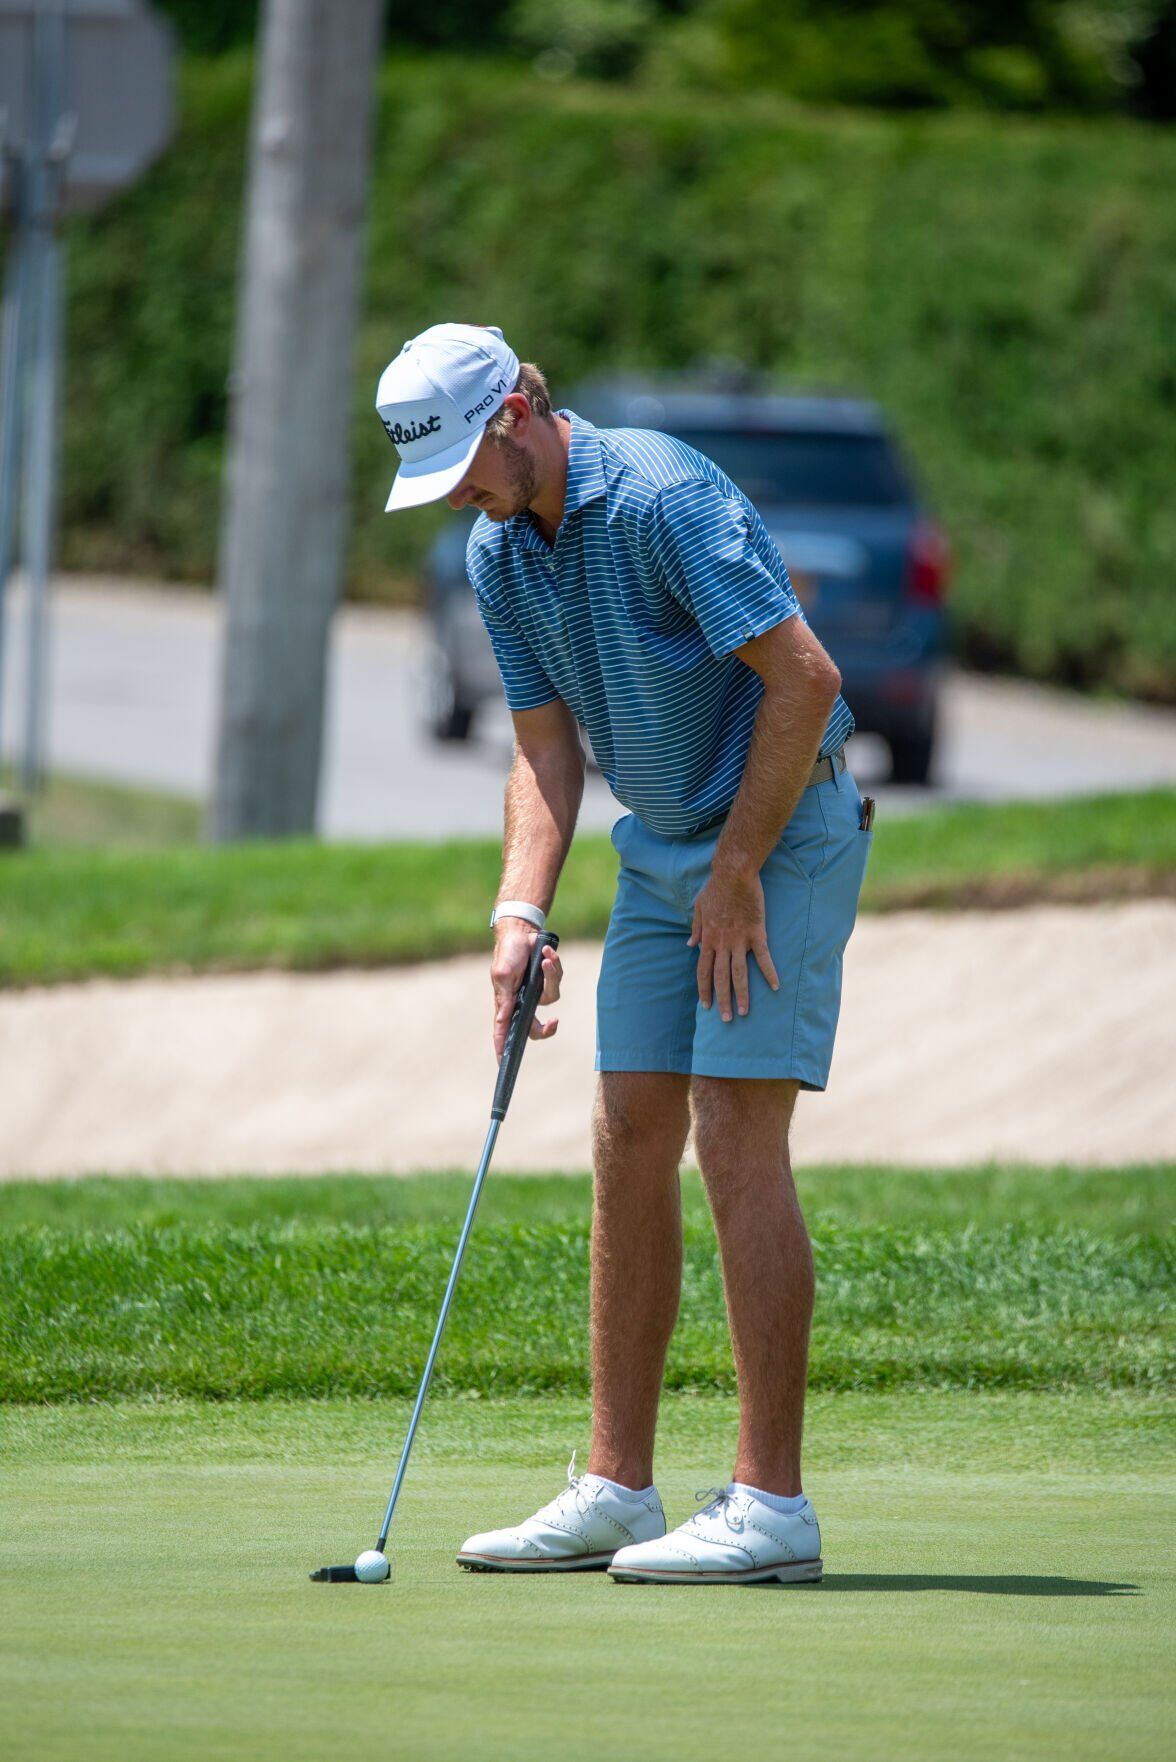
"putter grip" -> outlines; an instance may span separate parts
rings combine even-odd
[[[545,947],[558,948],[559,936],[549,931],[542,931],[536,938],[532,946],[527,976],[518,993],[500,1064],[491,1112],[492,1120],[502,1121],[505,1117],[544,982],[542,960]]]

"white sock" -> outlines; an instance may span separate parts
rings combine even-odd
[[[625,1487],[604,1477],[597,1476],[596,1478],[623,1500],[631,1502],[644,1501],[655,1494],[655,1488],[652,1484],[644,1489],[636,1490]]]
[[[750,1495],[774,1510],[783,1513],[793,1513],[799,1511],[807,1501],[806,1495],[802,1493],[795,1496],[783,1496],[764,1491],[744,1483],[732,1482],[729,1487],[732,1492]]]

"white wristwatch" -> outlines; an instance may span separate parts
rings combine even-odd
[[[545,928],[545,913],[539,908],[526,902],[511,900],[498,903],[493,909],[490,918],[490,928],[494,927],[499,918],[514,917],[525,919],[541,931]]]

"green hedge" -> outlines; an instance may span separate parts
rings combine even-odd
[[[1124,122],[998,121],[974,114],[899,118],[813,111],[765,95],[734,104],[649,96],[590,82],[541,83],[515,67],[436,56],[385,63],[356,391],[350,590],[372,597],[409,597],[437,510],[385,519],[381,508],[395,461],[370,406],[378,371],[407,335],[442,317],[501,323],[522,354],[543,364],[561,397],[584,372],[615,365],[679,367],[701,357],[736,357],[784,384],[868,393],[889,411],[956,548],[958,643],[965,658],[1043,677],[1176,699],[1176,625],[1169,594],[1176,567],[1176,366],[1170,340],[1176,293],[1176,141],[1170,131]],[[247,56],[186,64],[178,143],[142,184],[104,214],[72,226],[63,514],[65,564],[211,578],[214,568],[250,75]]]
[[[511,51],[537,57],[549,78],[574,73],[685,85],[715,91],[765,87],[808,100],[909,108],[965,105],[1017,110],[1127,111],[1159,120],[1173,117],[1172,63],[1176,0],[1084,0],[1080,7],[1042,4],[1042,0],[1005,0],[998,6],[967,0],[946,6],[925,0],[860,0],[835,8],[820,0],[449,0],[441,7],[423,8],[413,0],[383,0],[385,39],[401,46],[500,56]],[[186,50],[213,54],[255,39],[259,0],[155,0],[157,9],[169,15]]]

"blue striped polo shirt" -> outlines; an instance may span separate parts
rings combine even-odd
[[[741,781],[764,682],[732,650],[791,616],[804,618],[781,556],[754,507],[712,460],[666,433],[635,429],[598,429],[569,410],[560,411],[571,427],[564,515],[551,548],[527,511],[498,523],[481,514],[472,530],[466,552],[467,572],[496,656],[509,708],[526,711],[560,697],[588,732],[597,762],[615,796],[652,830],[671,837],[691,836],[728,810]],[[820,748],[822,757],[842,746],[855,724],[840,696],[832,708]]]

